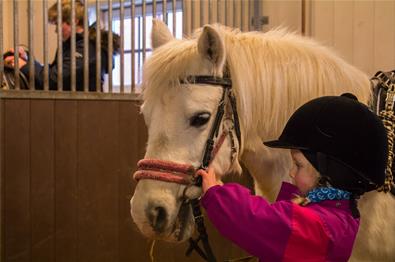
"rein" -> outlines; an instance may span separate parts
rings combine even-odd
[[[382,191],[386,193],[391,192],[395,197],[395,189],[393,175],[395,166],[393,162],[395,158],[394,150],[395,130],[395,114],[394,110],[395,94],[395,70],[390,72],[386,72],[378,71],[375,75],[371,80],[373,87],[373,100],[371,104],[371,108],[382,120],[385,128],[387,132],[388,150],[388,156],[386,170],[385,169],[386,176],[384,185],[378,189],[379,192]]]
[[[202,183],[202,177],[194,175],[198,169],[207,169],[219,151],[227,136],[229,136],[231,145],[231,163],[233,163],[237,150],[234,142],[233,131],[236,135],[239,147],[241,146],[241,136],[240,125],[237,111],[236,100],[232,91],[232,82],[230,78],[226,76],[222,78],[204,75],[198,75],[196,76],[189,76],[179,82],[182,84],[203,84],[221,86],[223,91],[217,108],[217,112],[204,148],[202,159],[200,166],[196,168],[188,164],[183,164],[155,159],[143,159],[138,162],[138,170],[134,175],[134,180],[147,179],[151,179],[181,184],[186,186],[183,198],[183,204],[189,203],[191,206],[197,230],[199,234],[197,239],[190,238],[188,248],[185,255],[189,256],[194,249],[204,260],[211,262],[215,262],[216,259],[209,243],[204,221],[199,202],[200,198],[189,199],[185,194],[186,190],[191,186],[196,186],[201,187]],[[225,108],[230,102],[230,108],[232,112],[231,122],[233,123],[231,127],[226,128],[223,120],[225,113]],[[223,129],[221,135],[218,133],[223,122]],[[199,247],[199,241],[202,241],[203,249]]]

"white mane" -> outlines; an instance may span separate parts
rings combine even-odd
[[[258,134],[261,139],[272,139],[277,138],[288,118],[297,107],[312,98],[324,95],[339,95],[345,92],[350,92],[355,94],[361,102],[368,103],[371,93],[368,76],[348,64],[328,48],[324,47],[313,40],[302,37],[280,28],[263,34],[255,32],[245,33],[230,29],[220,25],[214,25],[224,38],[226,53],[226,61],[230,71],[234,90],[236,95],[244,138],[250,134]],[[192,39],[174,40],[158,48],[144,66],[144,101],[157,97],[161,97],[166,88],[172,86],[169,82],[177,83],[188,74],[186,65],[190,65],[199,61],[196,38],[200,36],[201,30],[197,30]],[[254,147],[255,141],[250,144],[245,138],[245,147],[249,148]],[[222,75],[222,69],[218,72],[212,72],[216,75]]]

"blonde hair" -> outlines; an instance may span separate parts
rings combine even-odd
[[[72,14],[71,5],[71,0],[62,0],[61,4],[62,6],[62,22],[69,23],[67,24],[71,25],[71,12]],[[83,26],[84,22],[84,7],[83,3],[79,0],[75,0],[75,17],[77,21],[77,25],[82,26]],[[54,23],[58,22],[57,21],[58,16],[57,3],[54,3],[48,10],[48,18],[49,22]]]
[[[306,206],[309,202],[310,204],[310,200],[305,196],[296,195],[295,197],[291,199],[292,202],[296,204],[302,206]]]

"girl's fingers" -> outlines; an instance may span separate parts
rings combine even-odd
[[[197,175],[204,177],[208,174],[207,173],[205,170],[201,169],[199,169],[196,174]]]

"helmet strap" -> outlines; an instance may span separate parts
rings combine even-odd
[[[330,176],[327,175],[328,171],[328,164],[327,155],[323,153],[319,152],[317,152],[317,159],[318,171],[323,179],[323,183],[330,183]],[[351,192],[350,201],[350,207],[352,215],[355,219],[360,217],[360,213],[358,209],[357,203],[357,199],[360,197],[355,192]]]
[[[317,163],[317,169],[320,174],[325,177],[329,177],[327,173],[328,173],[327,166],[327,158],[326,154],[319,152],[316,153]]]

